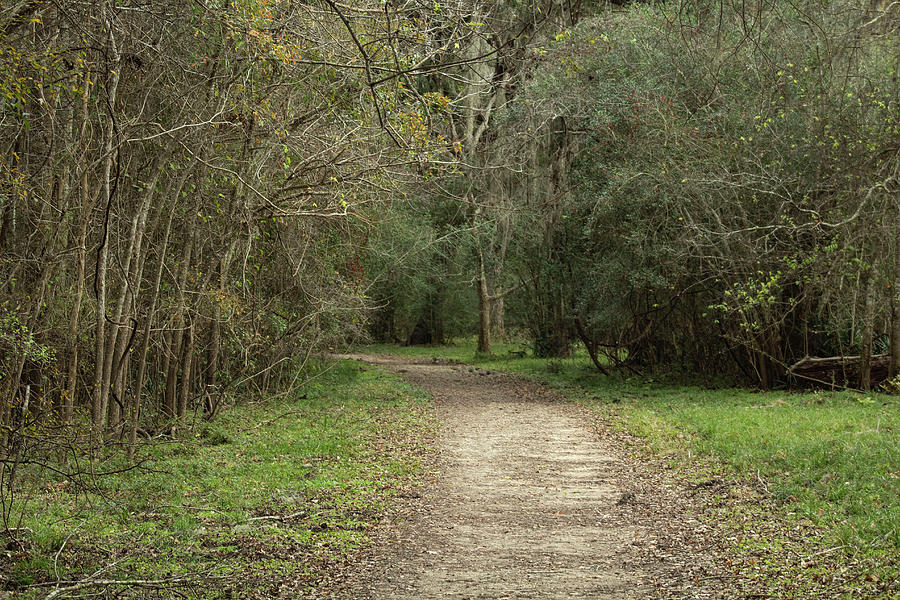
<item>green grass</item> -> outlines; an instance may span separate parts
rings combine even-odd
[[[843,546],[848,554],[870,557],[877,563],[891,562],[890,572],[899,575],[895,558],[900,554],[900,399],[893,396],[847,392],[761,392],[734,388],[708,389],[638,377],[600,376],[582,350],[572,358],[554,361],[513,357],[507,350],[521,348],[520,344],[497,344],[494,357],[476,357],[473,340],[450,347],[404,348],[377,346],[371,350],[422,357],[439,356],[463,360],[488,368],[522,373],[559,389],[607,417],[631,433],[641,437],[651,451],[686,462],[698,456],[711,458],[716,464],[738,476],[765,482],[772,496],[781,504],[783,516],[807,518],[823,530],[835,546]]]
[[[422,468],[419,462],[424,437],[431,425],[425,396],[396,377],[347,360],[303,387],[295,397],[277,402],[235,407],[212,423],[199,425],[180,440],[146,446],[140,469],[97,479],[91,490],[80,490],[60,480],[47,479],[24,481],[38,497],[25,506],[23,525],[29,528],[27,547],[2,569],[7,585],[25,598],[46,596],[48,587],[27,587],[77,580],[104,567],[106,579],[159,579],[188,574],[194,579],[212,578],[214,585],[180,585],[179,594],[194,597],[246,596],[310,583],[323,563],[339,561],[366,540],[367,531],[390,506],[392,496],[416,482]]]
[[[0,570],[8,588],[24,598],[43,598],[54,581],[74,581],[105,567],[104,578],[155,579],[202,574],[210,583],[178,586],[177,595],[199,598],[280,594],[312,583],[326,562],[339,562],[366,540],[367,531],[391,504],[392,497],[416,481],[423,437],[431,425],[424,396],[394,376],[347,360],[306,385],[295,397],[273,403],[238,406],[212,423],[198,425],[179,440],[146,446],[140,469],[98,479],[86,490],[55,479],[22,480],[35,496],[25,505],[26,549],[8,552]],[[824,530],[830,545],[873,565],[863,577],[897,578],[900,547],[900,401],[877,394],[758,392],[738,389],[709,389],[635,377],[605,377],[596,372],[582,350],[569,359],[551,361],[509,354],[524,348],[518,343],[497,343],[494,357],[476,356],[473,339],[448,347],[368,346],[367,352],[388,352],[427,360],[435,356],[477,364],[483,368],[518,372],[545,382],[644,440],[646,449],[679,465],[695,464],[697,456],[734,476],[765,481],[783,519],[809,520]],[[757,543],[776,550],[782,542],[774,539]],[[109,470],[122,465],[112,460],[96,467]],[[291,515],[288,520],[258,518]]]
[[[744,476],[757,475],[767,482],[770,492],[794,512],[831,531],[837,543],[863,551],[900,551],[900,413],[896,399],[847,393],[755,393],[744,390],[711,390],[649,386],[624,393],[609,388],[591,397],[593,406],[618,401],[631,430],[661,449],[674,440],[701,454],[713,456]]]
[[[585,402],[600,413],[617,419],[631,432],[643,438],[655,454],[667,456],[674,465],[690,473],[698,456],[740,479],[764,482],[774,507],[746,505],[719,513],[736,532],[735,552],[743,558],[743,575],[761,587],[768,598],[827,597],[849,598],[896,598],[900,566],[900,405],[896,398],[876,394],[757,392],[735,389],[715,390],[633,382],[625,385],[608,384],[591,390]],[[816,540],[788,530],[806,530],[808,522],[817,528]],[[708,468],[699,469],[702,477],[717,477]],[[841,582],[824,585],[834,575]]]
[[[401,346],[390,344],[378,344],[361,347],[359,351],[375,354],[379,353],[392,354],[417,359],[428,359],[439,357],[448,360],[454,360],[480,366],[485,369],[519,373],[538,378],[543,382],[554,387],[564,387],[597,381],[602,377],[593,366],[586,351],[580,345],[571,357],[558,359],[535,358],[526,343],[518,341],[496,341],[492,343],[492,355],[482,355],[476,352],[477,344],[475,338],[460,338],[445,346]],[[524,352],[525,356],[521,357],[514,353]]]

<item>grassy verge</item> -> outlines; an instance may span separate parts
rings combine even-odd
[[[366,539],[367,530],[389,508],[392,497],[415,483],[430,417],[424,395],[392,375],[347,360],[304,387],[295,397],[272,403],[236,407],[211,424],[200,426],[186,439],[146,446],[140,468],[97,478],[87,490],[62,479],[30,480],[26,486],[37,494],[21,525],[28,528],[25,547],[8,551],[0,564],[6,588],[23,598],[44,598],[58,588],[66,591],[58,596],[90,594],[116,595],[125,588],[198,598],[275,596],[294,593],[316,581],[324,564],[343,560]],[[77,588],[87,576],[96,581],[150,582],[136,585],[104,583]]]
[[[643,440],[654,454],[665,457],[675,468],[714,481],[730,477],[754,483],[765,492],[762,502],[722,503],[715,516],[729,520],[735,553],[742,558],[734,569],[772,598],[895,598],[900,592],[900,439],[900,405],[895,397],[849,393],[761,393],[738,389],[715,389],[632,382],[617,385],[607,382],[588,390],[584,402]],[[697,458],[706,464],[696,471]]]
[[[780,391],[764,393],[735,388],[711,389],[660,382],[647,378],[603,377],[595,372],[584,354],[558,361],[516,357],[508,351],[519,346],[498,347],[494,357],[475,357],[473,341],[447,348],[402,348],[393,351],[419,357],[437,356],[477,363],[484,368],[518,372],[545,382],[595,410],[616,427],[639,437],[651,452],[681,466],[703,460],[709,466],[704,477],[717,470],[764,485],[779,517],[798,527],[811,522],[825,537],[818,542],[828,547],[806,548],[807,553],[857,565],[855,587],[839,582],[849,591],[893,589],[888,596],[867,596],[869,592],[859,591],[856,597],[887,597],[900,591],[896,584],[900,571],[900,399],[886,395],[828,392],[795,393]],[[786,542],[774,531],[748,544],[746,537],[735,543],[743,553],[758,553],[763,545],[768,552]],[[805,577],[825,576],[811,571],[821,567],[821,561],[804,560]],[[747,516],[732,515],[737,523]]]
[[[383,353],[425,360],[440,358],[449,361],[458,361],[480,366],[485,369],[519,373],[539,380],[554,387],[563,388],[582,385],[591,386],[602,380],[602,376],[594,368],[586,351],[579,349],[569,358],[552,359],[534,358],[529,348],[521,342],[511,341],[499,341],[492,344],[493,353],[489,355],[482,355],[476,352],[477,344],[474,338],[463,338],[445,346],[402,346],[387,344],[364,346],[361,351],[374,354]]]

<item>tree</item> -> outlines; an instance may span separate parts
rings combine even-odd
[[[871,347],[886,319],[886,284],[892,273],[884,240],[897,238],[890,204],[882,201],[884,190],[894,185],[884,158],[896,156],[895,118],[889,108],[898,94],[892,66],[883,58],[896,53],[896,36],[872,35],[872,11],[836,1],[827,7],[781,3],[760,10],[758,19],[748,21],[739,7],[698,2],[669,6],[636,6],[587,20],[556,42],[509,112],[517,135],[564,120],[568,158],[564,161],[565,193],[558,219],[535,219],[552,233],[523,253],[521,261],[559,292],[533,295],[532,314],[561,303],[564,323],[579,323],[591,347],[606,349],[610,359],[642,365],[681,365],[704,371],[739,370],[764,386],[786,379],[788,365],[814,349],[816,336],[841,349]],[[886,26],[887,11],[873,18]]]
[[[5,427],[29,390],[32,408],[52,404],[63,422],[82,429],[85,410],[96,438],[129,437],[134,445],[140,428],[173,428],[197,409],[212,418],[226,393],[259,392],[298,380],[298,371],[315,350],[360,334],[369,306],[357,264],[360,240],[384,200],[423,176],[422,164],[451,152],[449,142],[429,129],[429,115],[445,101],[439,94],[421,94],[408,83],[434,70],[434,64],[464,33],[458,12],[409,3],[396,6],[251,0],[230,3],[102,2],[74,5],[51,2],[22,2],[0,20],[0,136],[5,151],[0,164],[0,297],[5,315],[55,360],[38,359],[22,343],[4,365],[3,404],[14,408],[0,416]]]

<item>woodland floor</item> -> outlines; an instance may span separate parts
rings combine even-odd
[[[382,524],[373,544],[359,554],[339,578],[323,582],[309,593],[315,598],[390,599],[717,598],[759,597],[729,567],[726,536],[699,511],[713,485],[677,483],[659,463],[639,460],[628,448],[621,435],[597,423],[597,415],[522,377],[453,364],[431,364],[394,356],[350,356],[402,374],[408,381],[432,393],[440,425],[427,483]],[[743,502],[756,497],[755,489],[732,488],[728,494]]]
[[[366,367],[350,360],[324,364],[298,395],[237,405],[213,423],[200,423],[181,438],[145,445],[138,469],[114,453],[81,472],[30,471],[15,504],[24,535],[15,546],[0,547],[0,598],[140,598],[364,600],[415,599],[647,599],[900,600],[900,584],[898,418],[893,397],[700,389],[609,377],[538,359],[494,360],[476,366],[458,363],[472,349],[455,348],[456,356],[434,356],[435,349],[386,348],[371,354],[341,356],[375,365]]]

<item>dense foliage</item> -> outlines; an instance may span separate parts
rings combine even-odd
[[[408,6],[376,12],[364,5],[342,8],[330,2],[308,4],[271,0],[227,2],[6,3],[0,23],[0,135],[4,147],[0,167],[0,394],[7,433],[53,416],[66,424],[85,412],[94,426],[118,435],[130,428],[133,441],[141,412],[171,420],[201,408],[211,417],[223,392],[242,389],[265,391],[273,379],[292,378],[309,353],[359,334],[366,305],[362,250],[373,212],[430,156],[448,152],[444,141],[431,137],[422,116],[446,103],[440,94],[420,94],[404,83],[456,38],[454,16]]]
[[[404,342],[434,343],[477,330],[482,353],[509,323],[525,329],[538,356],[564,356],[580,338],[600,367],[671,368],[735,375],[763,386],[787,382],[791,364],[808,355],[861,355],[833,377],[834,384],[870,387],[878,353],[891,355],[894,376],[899,355],[900,149],[897,4],[775,1],[749,4],[707,0],[615,6],[591,2],[399,3],[268,0],[72,3],[24,0],[4,3],[0,32],[0,443],[9,473],[39,440],[86,431],[111,441],[168,430],[192,413],[210,417],[236,392],[262,393],[296,383],[310,354],[365,335]]]
[[[790,380],[789,367],[806,356],[862,355],[828,377],[833,384],[869,387],[875,356],[899,339],[897,314],[900,147],[897,14],[895,7],[838,2],[745,4],[685,2],[603,11],[556,32],[521,73],[517,91],[496,118],[491,146],[510,174],[501,187],[484,189],[484,201],[502,205],[497,196],[518,199],[503,215],[515,222],[506,270],[495,284],[521,282],[515,320],[529,328],[537,355],[565,354],[577,336],[603,361],[643,368],[684,368],[709,374],[728,373],[765,386]]]
[[[560,217],[551,245],[539,244],[551,256],[537,267],[538,276],[565,297],[570,321],[582,324],[589,343],[626,352],[631,361],[644,364],[683,365],[709,372],[742,370],[747,377],[764,385],[783,379],[786,367],[806,355],[870,353],[874,342],[890,338],[898,272],[898,170],[900,166],[896,16],[835,1],[828,3],[758,5],[749,18],[747,5],[691,3],[636,9],[595,18],[562,36],[529,84],[528,97],[513,118],[523,124],[553,123],[572,147],[567,158],[568,185],[553,209]]]

